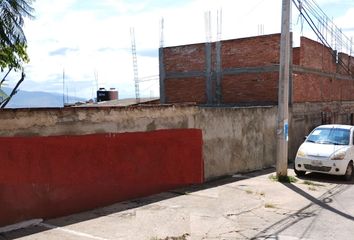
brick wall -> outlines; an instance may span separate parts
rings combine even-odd
[[[220,83],[218,87],[216,66],[217,60],[216,43],[206,44],[197,44],[164,48],[164,68],[166,75],[164,91],[167,103],[194,102],[199,104],[212,103],[230,104],[249,103],[276,103],[278,90],[280,34],[268,35],[221,41],[221,70]],[[335,52],[320,43],[302,36],[300,46],[293,49],[293,61],[294,67],[293,78],[292,99],[294,103],[309,102],[348,101],[354,100],[354,95],[350,94],[354,89],[354,58],[339,52],[338,57],[351,72],[349,72],[336,62]],[[209,79],[207,72],[208,60],[210,64]],[[206,56],[209,50],[211,56]],[[219,100],[216,93],[220,93]]]
[[[165,72],[176,72],[199,71],[204,71],[205,57],[204,44],[194,44],[190,45],[175,47],[169,47],[164,49],[164,56]]]
[[[205,79],[201,77],[196,77],[192,78],[182,78],[184,79],[176,78],[172,78],[165,82],[165,86],[166,96],[167,102],[173,102],[177,103],[182,102],[189,102],[204,103],[206,102],[205,83]]]
[[[223,68],[239,67],[253,67],[264,66],[274,64],[279,64],[280,34],[274,34],[272,35],[268,35],[246,38],[230,40],[226,41],[222,41],[222,64]]]
[[[345,66],[345,68],[341,66],[338,66],[337,68],[337,72],[341,74],[347,75],[350,74],[349,72],[348,74],[348,69],[351,73],[351,76],[353,76],[354,78],[354,57],[352,57],[347,54],[343,53],[339,53],[338,56],[341,61]]]
[[[225,71],[252,67],[257,68],[268,66],[272,66],[279,63],[280,34],[269,35],[238,39],[221,41],[221,67],[223,72],[220,85],[221,99],[221,103],[225,104],[259,102],[277,102],[277,85],[278,77],[276,71],[266,71],[262,70],[254,74],[250,73],[235,72],[227,73]],[[199,104],[212,103],[217,103],[216,99],[218,88],[216,81],[216,66],[217,60],[216,43],[210,43],[210,81],[209,83],[211,91],[208,102],[206,70],[207,70],[207,45],[203,43],[191,45],[163,48],[163,59],[164,69],[166,76],[164,80],[165,103],[194,102]]]
[[[341,101],[350,101],[354,100],[354,96],[352,93],[354,89],[354,80],[347,70],[337,63],[335,58],[332,54],[330,49],[317,42],[301,36],[301,44],[299,56],[299,65],[307,69],[302,72],[295,71],[293,75],[293,100],[295,103],[308,102],[318,102]],[[339,53],[338,56],[347,68],[353,69],[354,62],[352,62],[353,57],[351,57],[343,53]],[[299,53],[295,53],[294,58]]]
[[[234,103],[259,103],[263,102],[272,103],[277,103],[278,79],[278,73],[274,72],[270,73],[246,73],[235,75],[227,75],[223,77],[222,88],[223,103],[229,104]]]
[[[353,101],[354,99],[353,93],[354,89],[354,80],[343,80],[337,79],[330,77],[321,76],[317,74],[306,73],[296,74],[293,82],[294,96],[293,100],[295,103],[306,102],[317,102],[340,101]]]
[[[336,65],[335,60],[330,51],[332,51],[318,42],[312,40],[305,37],[301,37],[300,50],[300,65],[304,67],[311,68],[324,71],[325,72],[336,72]]]
[[[298,65],[300,65],[300,47],[295,47],[297,48],[293,48],[293,64]]]

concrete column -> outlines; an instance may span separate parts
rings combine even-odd
[[[213,100],[212,99],[212,81],[211,56],[211,43],[205,43],[205,74],[206,84],[206,88],[207,104],[211,104]]]
[[[165,83],[166,75],[165,70],[164,59],[163,48],[159,48],[159,74],[160,92],[160,102],[161,104],[165,104],[166,103],[165,90]]]
[[[282,0],[282,15],[281,34],[280,57],[279,79],[278,92],[278,106],[277,129],[277,157],[276,168],[278,177],[282,177],[287,176],[288,158],[288,118],[289,96],[289,86],[290,64],[290,24],[291,4],[291,0]]]
[[[215,47],[216,45],[216,101],[219,105],[222,101],[222,91],[221,87],[222,73],[222,67],[221,48],[221,41],[217,41]]]

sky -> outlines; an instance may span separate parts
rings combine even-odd
[[[212,40],[216,39],[216,27],[217,11],[222,8],[222,32],[221,39],[230,39],[260,35],[259,25],[263,26],[264,34],[268,34],[280,32],[281,7],[281,0],[138,0],[62,0],[58,1],[48,0],[38,0],[33,3],[35,19],[31,20],[26,20],[24,29],[28,42],[28,51],[31,61],[25,65],[26,78],[20,89],[28,91],[43,91],[63,93],[87,99],[95,97],[97,87],[114,88],[118,89],[120,98],[135,97],[133,67],[130,29],[134,27],[136,44],[139,76],[142,80],[153,79],[139,83],[141,97],[158,97],[159,93],[158,70],[158,49],[160,45],[160,20],[164,18],[164,46],[173,46],[201,42],[205,42],[206,36],[204,12],[211,11],[211,28]],[[322,10],[340,26],[345,34],[350,37],[354,36],[354,0],[316,0]],[[299,37],[301,26],[297,10],[293,6],[292,21],[292,27],[295,34],[295,39]],[[303,33],[311,37],[311,32],[305,27]],[[17,79],[18,75],[12,74],[11,79]],[[63,72],[65,76],[65,85],[63,89]],[[16,82],[11,80],[10,86]]]

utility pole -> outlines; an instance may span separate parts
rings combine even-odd
[[[291,4],[291,0],[282,0],[282,13],[281,34],[280,57],[279,79],[278,90],[278,106],[277,129],[277,150],[276,169],[278,177],[287,177],[288,157],[288,117],[289,95],[289,87],[290,65],[290,20]]]

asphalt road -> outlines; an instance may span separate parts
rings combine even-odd
[[[301,195],[311,201],[308,205],[284,219],[275,223],[266,229],[262,233],[255,237],[255,239],[288,239],[335,240],[354,239],[354,181],[346,182],[340,177],[321,174],[308,174],[302,179],[314,183],[314,187],[319,186],[324,183],[332,183],[334,187],[317,198],[300,189],[294,185],[285,185],[291,190]]]
[[[274,169],[245,174],[238,174],[231,177],[197,186],[167,192],[139,199],[123,202],[95,210],[54,219],[46,220],[36,225],[15,231],[0,234],[0,240],[20,239],[25,240],[55,240],[59,239],[72,240],[114,240],[118,239],[157,240],[209,240],[262,239],[293,240],[300,239],[322,240],[343,239],[354,239],[354,180],[348,183],[339,177],[317,174],[309,174],[293,183],[281,183],[273,180]],[[289,175],[294,176],[293,170],[289,169]]]

